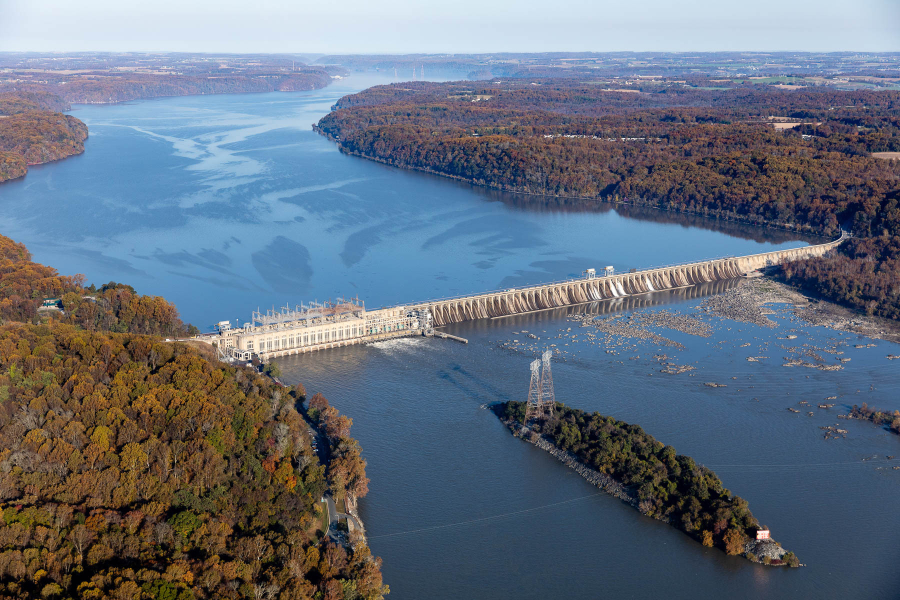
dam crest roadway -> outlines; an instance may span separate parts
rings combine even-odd
[[[255,312],[251,322],[233,328],[228,321],[219,322],[216,333],[198,335],[195,339],[214,345],[223,359],[246,361],[256,357],[263,362],[279,357],[404,336],[433,334],[433,328],[465,321],[503,317],[620,298],[627,298],[655,292],[689,287],[710,282],[736,279],[763,268],[824,255],[850,237],[843,231],[839,239],[821,244],[736,257],[728,257],[616,274],[608,267],[606,273],[599,275],[589,268],[584,278],[554,282],[471,295],[368,310],[358,298],[275,311]]]

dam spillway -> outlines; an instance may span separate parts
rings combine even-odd
[[[597,276],[492,292],[478,295],[414,304],[407,308],[429,311],[434,327],[476,319],[494,318],[604,300],[626,297],[696,285],[709,282],[735,278],[766,267],[823,255],[844,241],[849,236],[845,233],[837,240],[823,244],[737,257],[730,257],[612,275]]]
[[[728,257],[616,274],[595,275],[591,269],[586,277],[519,288],[512,288],[479,294],[369,310],[358,299],[281,311],[265,314],[255,313],[252,322],[233,329],[228,322],[221,322],[217,333],[200,335],[196,339],[216,346],[224,359],[250,360],[254,355],[264,362],[272,358],[428,332],[433,328],[459,322],[510,316],[610,300],[633,298],[654,292],[690,287],[708,283],[734,279],[763,268],[824,255],[849,237],[844,231],[839,239],[822,244],[736,257]]]

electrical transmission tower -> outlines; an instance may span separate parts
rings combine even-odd
[[[526,409],[525,423],[537,417],[542,412],[541,399],[541,390],[540,371],[541,361],[535,359],[530,365],[531,373],[531,377]]]
[[[555,399],[550,362],[552,357],[552,352],[548,350],[542,355],[542,359],[533,361],[530,366],[531,376],[525,419],[526,423],[531,420],[537,419],[544,420],[552,417]]]
[[[541,389],[541,407],[544,418],[551,418],[555,404],[555,395],[551,367],[552,350],[546,350],[542,356]]]

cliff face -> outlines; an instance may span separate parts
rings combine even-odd
[[[42,164],[82,153],[84,149],[84,142],[88,136],[87,126],[77,118],[59,113],[45,110],[29,110],[15,114],[0,117],[0,181],[4,181],[25,175],[27,169],[26,165]]]

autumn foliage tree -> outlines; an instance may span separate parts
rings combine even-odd
[[[140,333],[171,336],[186,335],[191,328],[183,324],[175,307],[162,297],[140,295],[130,286],[112,282],[99,287],[84,287],[84,276],[61,276],[55,269],[33,262],[25,246],[0,235],[0,316],[3,320],[32,322],[38,319],[38,311],[45,297],[60,298],[62,313],[47,312],[48,317],[69,322],[90,330]]]
[[[718,546],[731,555],[744,554],[744,545],[759,526],[757,519],[751,514],[746,500],[731,493],[711,470],[697,463],[690,457],[676,454],[674,448],[662,444],[637,426],[595,413],[589,413],[557,403],[553,416],[546,421],[531,424],[532,430],[547,437],[558,447],[573,454],[586,465],[619,481],[630,490],[640,511],[648,516],[666,521],[698,540],[705,546]],[[517,424],[524,422],[525,408],[523,402],[508,402],[494,408],[502,418]]]
[[[166,341],[152,333],[182,330],[173,307],[164,300],[137,295],[129,286],[115,283],[85,289],[81,278],[60,277],[54,270],[31,261],[25,246],[0,238],[0,337],[0,600],[50,598],[168,600],[271,598],[300,600],[333,596],[378,600],[388,592],[381,579],[380,563],[362,542],[344,549],[323,541],[320,499],[329,482],[310,441],[306,422],[295,407],[301,398],[253,370],[219,363],[192,346]],[[355,440],[343,436],[336,443],[334,475],[346,489],[361,492],[367,482]],[[65,313],[41,321],[35,311],[44,295],[61,297]],[[349,421],[321,399],[332,431],[349,435]]]
[[[379,599],[384,593],[377,562],[365,547],[320,549],[324,559],[306,560],[319,544],[319,500],[326,486],[325,470],[312,451],[305,423],[284,390],[252,370],[212,362],[190,347],[139,334],[88,331],[62,322],[38,325],[8,324],[0,330],[0,598],[38,598],[51,592],[62,597],[122,598],[249,598],[257,589],[271,592],[273,598],[306,598],[351,586],[360,598]],[[335,451],[340,461],[333,470],[358,492],[361,462],[352,452],[353,440],[343,438]]]
[[[404,168],[418,169],[499,189],[544,196],[578,199],[580,207],[598,207],[600,202],[619,202],[696,214],[721,220],[834,236],[844,227],[857,237],[829,256],[802,261],[785,270],[786,280],[809,291],[869,313],[895,319],[900,318],[900,211],[900,162],[874,158],[871,153],[900,151],[900,91],[815,89],[781,90],[766,86],[710,90],[686,86],[683,80],[657,83],[639,93],[618,92],[573,78],[531,79],[526,81],[422,83],[378,86],[345,97],[317,125],[318,130],[336,140],[341,150]],[[773,126],[772,115],[796,125],[780,131]]]
[[[336,497],[340,499],[349,494],[355,498],[364,497],[368,492],[369,480],[365,474],[366,461],[362,458],[360,446],[357,441],[350,437],[351,419],[339,413],[322,394],[317,393],[309,400],[309,413],[316,420],[328,439],[330,459],[327,475],[330,486]]]
[[[68,104],[60,98],[45,92],[19,92],[15,93],[0,93],[0,182],[23,176],[27,171],[27,165],[46,163],[83,152],[88,133],[87,127],[79,119],[61,112],[68,109]]]

